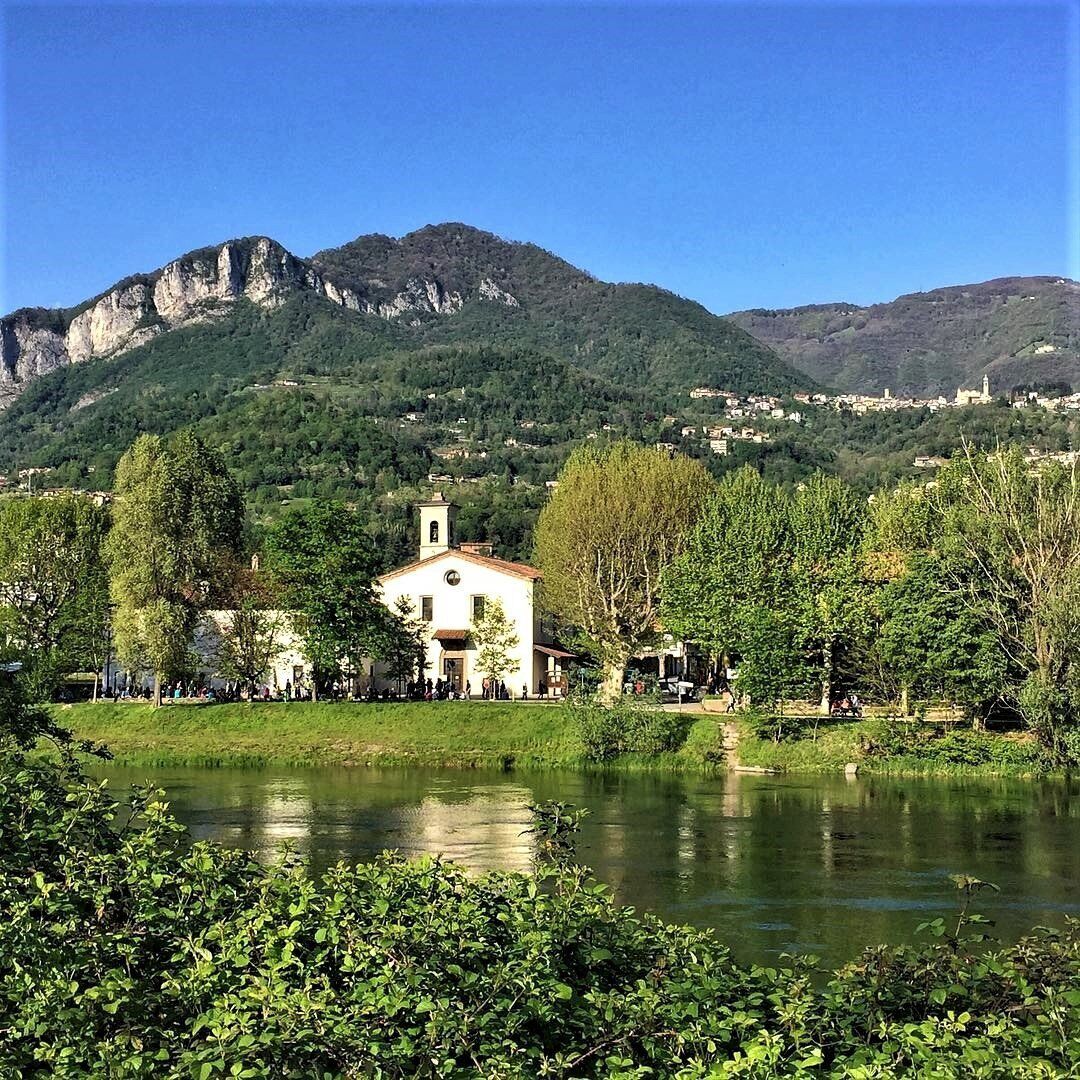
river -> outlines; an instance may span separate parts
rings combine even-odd
[[[389,847],[409,854],[440,853],[475,869],[527,869],[530,857],[527,803],[550,798],[589,809],[578,853],[620,901],[676,921],[715,929],[739,960],[775,964],[781,952],[810,952],[833,966],[855,956],[864,944],[911,942],[918,922],[956,913],[956,890],[948,875],[965,872],[997,884],[1001,893],[983,893],[977,908],[994,920],[994,933],[1008,942],[1038,924],[1061,926],[1066,913],[1080,916],[1080,785],[1060,783],[734,775],[711,778],[626,774],[538,773],[350,768],[195,769],[111,767],[105,771],[115,792],[147,779],[166,789],[173,810],[196,838],[210,838],[270,857],[288,839],[318,869],[340,860],[361,861]]]

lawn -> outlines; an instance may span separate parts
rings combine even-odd
[[[580,764],[581,750],[567,712],[557,706],[499,702],[167,704],[158,709],[143,703],[101,702],[55,707],[56,718],[80,738],[106,743],[119,761],[139,764],[202,765],[247,764],[401,764],[471,766],[547,766]]]

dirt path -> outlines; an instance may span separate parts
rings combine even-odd
[[[732,768],[738,765],[738,758],[737,751],[739,740],[739,729],[737,723],[720,720],[722,735],[722,745],[728,766]]]

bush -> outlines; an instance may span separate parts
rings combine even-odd
[[[780,715],[773,712],[754,711],[745,714],[747,726],[754,737],[760,741],[779,743],[783,741],[796,741],[804,737],[806,733],[813,725],[815,729],[820,721],[812,717]]]
[[[592,698],[567,701],[566,707],[572,709],[579,736],[586,756],[591,762],[604,763],[624,753],[656,754],[678,750],[684,743],[691,723],[690,719],[680,713],[665,711],[654,703],[627,695],[612,705],[604,705]]]
[[[1050,768],[1051,764],[1044,750],[1034,738],[1020,738],[965,729],[939,733],[932,726],[895,721],[883,723],[863,740],[863,751],[869,756],[884,758],[908,757],[945,766],[972,767],[991,765],[1015,771],[1040,772]]]
[[[1080,1057],[1080,937],[1074,924],[989,954],[930,925],[943,939],[915,947],[871,949],[822,986],[810,960],[777,969],[737,967],[714,936],[616,906],[585,869],[571,865],[541,866],[533,873],[468,874],[452,864],[384,855],[368,865],[334,867],[316,879],[293,860],[265,867],[245,853],[190,840],[152,791],[137,794],[129,823],[104,786],[52,765],[9,754],[0,758],[0,1077],[23,1080],[106,1076],[124,1080],[238,1077],[530,1077],[885,1076],[1043,1077],[1067,1075]],[[561,806],[542,838],[573,830],[574,816]]]

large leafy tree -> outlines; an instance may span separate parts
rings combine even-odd
[[[610,698],[620,692],[628,659],[639,649],[655,641],[660,625],[661,578],[669,565],[679,555],[714,485],[701,463],[623,441],[607,446],[584,446],[573,453],[560,473],[559,484],[541,513],[536,530],[536,558],[544,576],[543,597],[547,608],[580,630],[588,647],[596,654],[604,670],[604,690]]]
[[[707,504],[682,553],[673,561],[663,579],[662,617],[665,628],[682,639],[695,641],[717,656],[745,655],[748,645],[748,626],[760,627],[759,608],[772,609],[776,604],[790,556],[790,533],[787,498],[777,486],[764,481],[756,471],[747,466],[724,478]]]
[[[267,550],[282,593],[282,600],[305,644],[305,650],[314,667],[316,689],[344,670],[355,670],[363,657],[381,658],[390,651],[397,626],[394,618],[380,600],[375,581],[380,562],[361,516],[338,502],[321,500],[289,512],[267,535]]]
[[[964,705],[977,714],[994,702],[1006,682],[1006,657],[988,623],[965,603],[963,589],[956,587],[965,570],[940,556],[927,553],[913,555],[906,572],[881,588],[877,604],[880,620],[874,651],[880,658],[883,669],[891,673],[899,687],[902,710],[908,711],[910,698],[948,700]]]
[[[112,528],[106,546],[109,559],[116,645],[121,661],[134,670],[148,668],[154,672],[154,701],[159,703],[161,680],[186,671],[190,661],[190,644],[199,614],[209,607],[227,584],[229,565],[241,546],[244,516],[242,495],[220,456],[191,433],[182,432],[166,440],[150,435],[140,436],[119,462],[116,470]]]
[[[1032,468],[1018,449],[986,455],[968,451],[943,470],[932,496],[943,521],[945,551],[964,568],[954,579],[967,607],[990,626],[1018,675],[1007,689],[1010,697],[1046,746],[1062,760],[1080,761],[1080,472],[1076,465]]]
[[[865,501],[838,478],[817,474],[800,487],[792,501],[790,514],[792,554],[791,601],[803,649],[818,664],[821,712],[828,714],[837,671],[845,650],[870,633],[871,588],[860,553],[866,521]]]
[[[75,601],[87,579],[101,570],[101,545],[107,529],[106,513],[83,496],[72,495],[55,498],[17,498],[0,502],[0,602],[5,607],[8,632],[13,641],[26,650],[49,650],[57,648],[72,627]]]
[[[85,667],[98,671],[102,662],[108,622],[108,597],[102,547],[109,523],[106,511],[84,496],[68,495],[58,497],[9,499],[0,503],[0,621],[11,645],[39,670],[70,671]]]
[[[943,529],[945,521],[933,487],[906,483],[876,493],[871,503],[863,557],[869,578],[880,584],[874,603],[878,634],[867,651],[868,671],[876,672],[880,691],[898,701],[904,714],[910,711],[912,700],[948,700],[963,705],[976,717],[982,717],[1004,691],[1008,680],[1008,659],[987,620],[967,603],[974,567],[960,552],[945,552]]]

